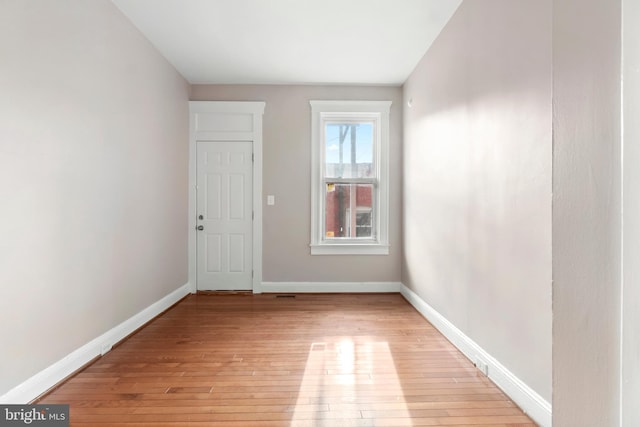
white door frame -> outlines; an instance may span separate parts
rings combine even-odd
[[[189,176],[189,220],[188,243],[189,281],[192,293],[197,292],[197,273],[196,196],[196,141],[252,141],[254,158],[253,167],[253,257],[253,272],[252,287],[253,293],[261,293],[262,277],[262,165],[263,155],[262,132],[262,118],[265,106],[263,102],[190,101]]]

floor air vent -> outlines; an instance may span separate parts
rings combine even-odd
[[[284,294],[280,295],[276,295],[276,298],[294,298],[297,296],[290,294]]]

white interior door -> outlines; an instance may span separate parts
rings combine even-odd
[[[252,190],[253,180],[252,141],[208,142],[198,141],[196,154],[197,164],[197,200],[196,204],[197,252],[197,290],[251,290],[253,265],[252,258],[252,225],[253,199]]]

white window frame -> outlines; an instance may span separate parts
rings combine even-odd
[[[311,164],[311,231],[310,246],[312,255],[389,255],[389,245],[388,227],[389,219],[389,113],[392,101],[322,101],[314,100],[310,101],[312,117],[311,136],[312,147]],[[377,191],[372,210],[374,225],[374,239],[325,239],[324,232],[325,211],[324,170],[324,122],[338,120],[347,122],[357,120],[374,122],[377,128],[374,132],[373,162],[378,180]]]

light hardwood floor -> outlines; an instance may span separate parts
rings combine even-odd
[[[243,426],[383,426],[536,426],[533,422],[398,294],[298,294],[294,296],[260,295],[190,295],[37,403],[69,403],[72,426]]]

